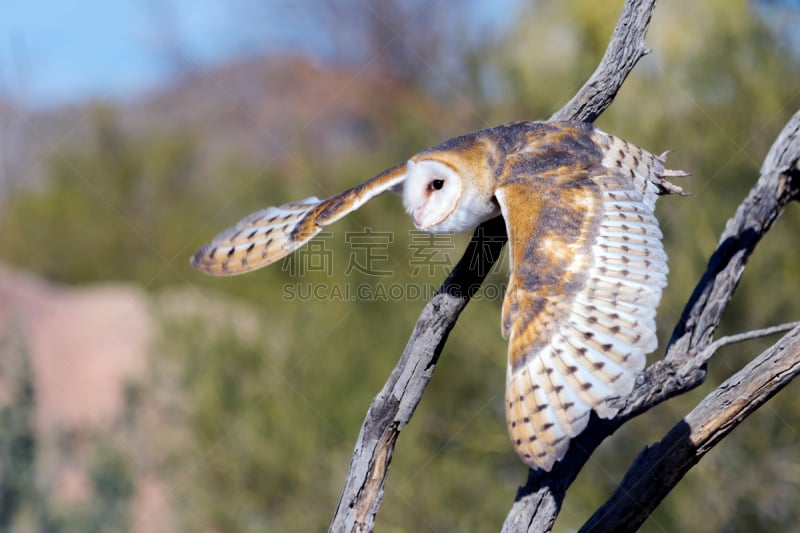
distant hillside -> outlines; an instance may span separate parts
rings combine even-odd
[[[357,71],[323,65],[305,57],[263,57],[237,61],[205,71],[195,71],[168,87],[135,96],[124,102],[99,100],[45,111],[30,112],[7,102],[0,102],[0,189],[4,190],[19,183],[31,186],[40,183],[49,157],[87,142],[94,127],[93,114],[102,109],[112,109],[126,133],[138,135],[168,135],[173,132],[190,133],[198,148],[199,162],[205,166],[242,158],[257,164],[271,165],[288,153],[299,151],[334,157],[381,146],[381,139],[395,134],[400,122],[416,121],[430,136],[432,142],[452,136],[455,132],[447,130],[437,131],[435,124],[453,124],[453,118],[468,116],[463,104],[435,101],[408,83],[388,77],[368,65]],[[398,116],[401,109],[414,108],[416,117]],[[414,102],[413,106],[404,105],[410,100]],[[423,146],[411,146],[410,151]]]

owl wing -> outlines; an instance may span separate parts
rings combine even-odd
[[[269,207],[249,215],[232,227],[221,232],[209,243],[203,246],[192,256],[190,263],[196,269],[207,274],[219,276],[242,274],[271,264],[294,251],[316,235],[326,226],[357,209],[370,199],[388,190],[400,188],[405,177],[406,163],[394,167],[353,188],[333,197],[323,200],[314,197],[273,207]]]
[[[657,348],[654,315],[666,282],[667,260],[660,240],[662,236],[650,202],[645,202],[632,177],[601,172],[593,177],[585,170],[559,168],[552,175],[516,179],[495,191],[505,220],[510,241],[511,276],[503,307],[503,334],[510,339],[506,391],[506,413],[510,436],[520,457],[531,467],[548,470],[565,455],[570,439],[585,429],[592,408],[603,418],[613,417],[617,410],[607,404],[608,399],[628,394],[633,388],[636,373],[645,367],[645,354]]]

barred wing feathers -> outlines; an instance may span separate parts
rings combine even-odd
[[[615,174],[590,177],[588,171],[559,168],[557,181],[543,176],[513,180],[496,192],[508,229],[512,272],[503,308],[503,333],[510,339],[506,392],[506,410],[509,433],[519,455],[530,467],[548,470],[566,454],[570,439],[585,429],[592,409],[606,419],[617,414],[607,401],[631,392],[637,372],[644,368],[645,354],[657,348],[654,315],[666,282],[667,264],[651,202],[646,202],[630,177]]]
[[[315,197],[264,209],[247,216],[233,227],[221,232],[209,243],[203,246],[192,256],[190,263],[194,268],[207,274],[220,276],[242,274],[265,266],[275,262],[294,251],[316,235],[326,226],[357,209],[370,199],[388,190],[400,187],[405,177],[405,163],[392,168],[359,185],[329,199],[321,200]]]

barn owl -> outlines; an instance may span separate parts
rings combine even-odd
[[[457,137],[427,150],[349,190],[322,201],[315,197],[257,211],[215,237],[213,241],[199,249],[190,261],[195,268],[210,275],[235,275],[269,265],[298,248],[326,227],[385,191],[399,192],[416,229],[431,232],[464,232],[502,214],[509,238],[510,278],[502,309],[501,332],[509,340],[505,406],[508,430],[516,452],[528,466],[549,471],[566,453],[570,440],[586,427],[592,409],[602,418],[612,418],[618,410],[609,401],[630,393],[647,354],[656,349],[655,314],[666,281],[667,261],[654,208],[657,195],[684,192],[665,178],[685,176],[684,172],[664,169],[666,153],[657,156],[585,123],[515,122]]]

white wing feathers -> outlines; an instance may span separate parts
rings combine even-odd
[[[636,374],[645,366],[645,355],[656,348],[655,316],[668,271],[657,221],[630,180],[613,178],[610,190],[603,190],[603,178],[594,180],[601,188],[591,213],[582,220],[581,236],[592,235],[582,244],[574,242],[572,264],[587,266],[586,275],[560,287],[537,286],[537,293],[509,295],[515,303],[506,309],[515,315],[512,320],[526,325],[511,330],[506,402],[509,431],[518,453],[529,466],[549,470],[567,451],[570,440],[585,428],[592,408],[603,418],[613,417],[617,411],[607,401],[632,391]],[[524,282],[513,278],[521,274],[512,263],[512,280],[508,290],[524,291]],[[514,229],[509,228],[511,247],[525,244],[513,237]],[[508,204],[508,194],[497,194],[502,204]],[[530,242],[543,255],[549,252]]]

